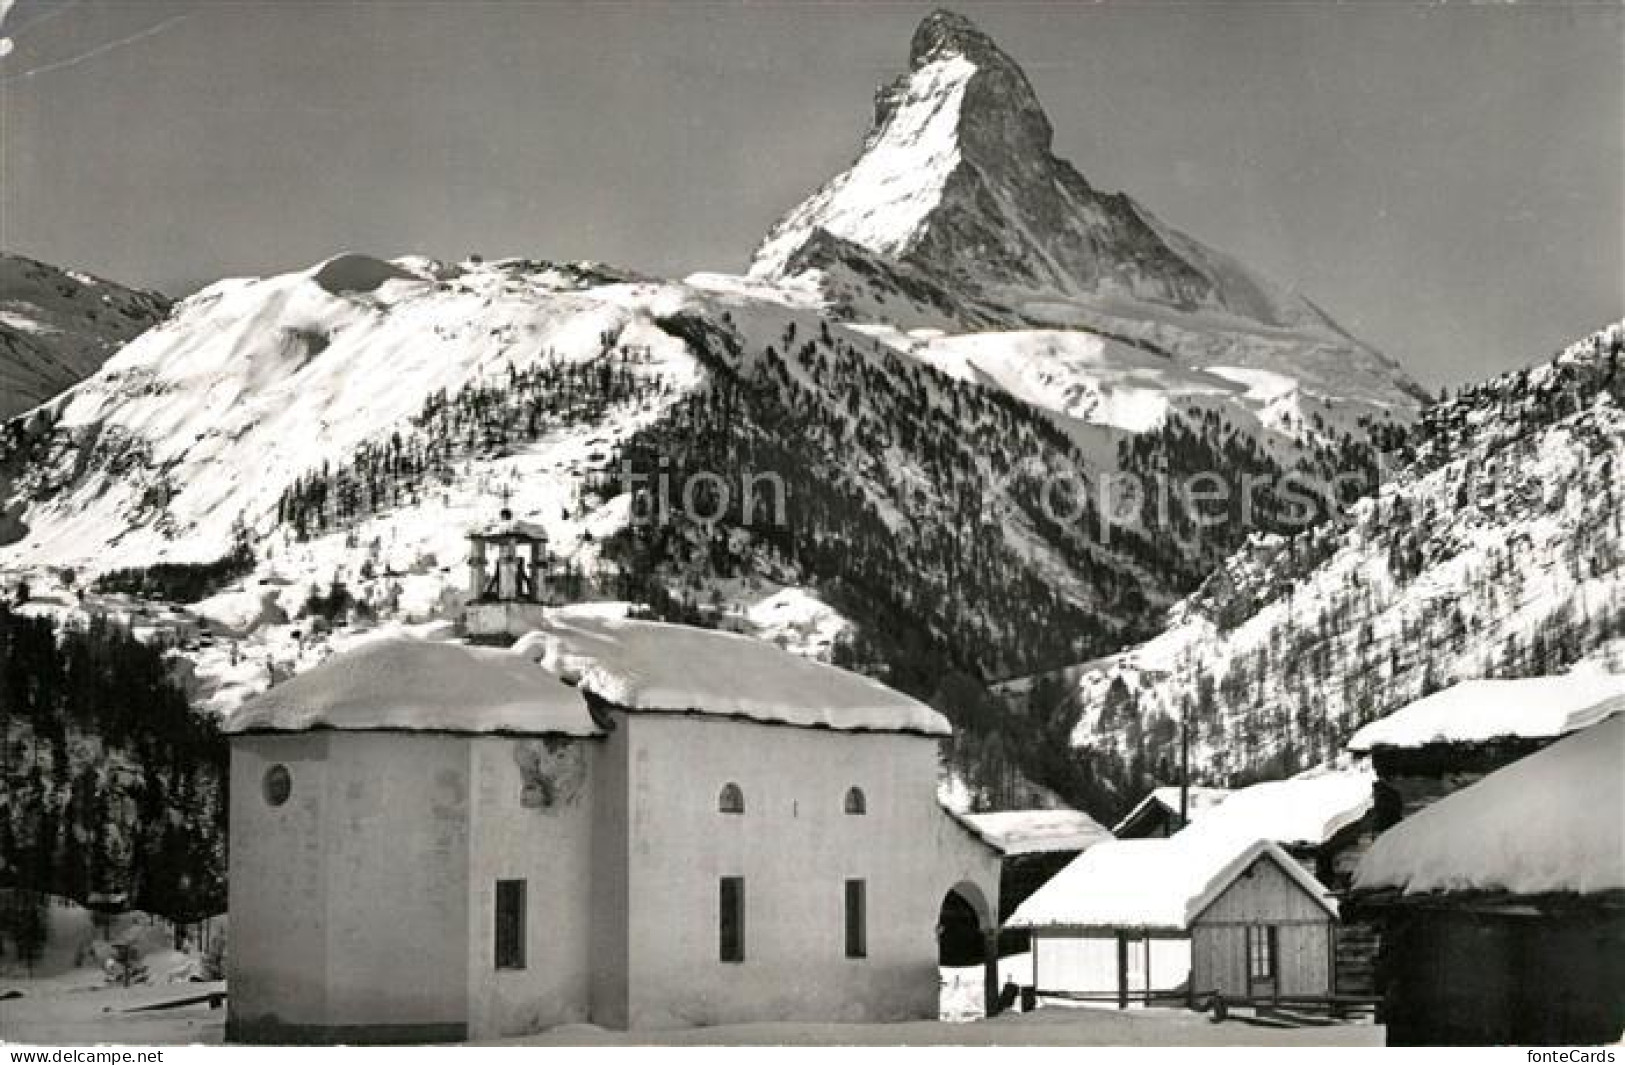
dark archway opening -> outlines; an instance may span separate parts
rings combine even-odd
[[[944,899],[939,914],[938,931],[939,965],[950,967],[960,967],[981,964],[984,958],[984,937],[979,916],[975,906],[956,891],[949,891]]]

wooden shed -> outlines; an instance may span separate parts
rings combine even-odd
[[[1374,775],[1366,765],[1320,766],[1284,780],[1263,782],[1239,789],[1205,815],[1200,829],[1228,831],[1238,835],[1268,839],[1278,844],[1334,894],[1346,890],[1358,861],[1370,839],[1369,815],[1373,802]],[[1377,948],[1377,931],[1371,924],[1351,921],[1346,913],[1337,927],[1334,991],[1342,995],[1370,996],[1375,993],[1372,972]]]
[[[1006,926],[1030,931],[1033,942],[1033,983],[1040,996],[1133,1003],[1180,1002],[1195,1005],[1221,995],[1228,1001],[1273,1002],[1284,998],[1323,997],[1332,993],[1337,909],[1327,890],[1273,841],[1195,827],[1169,839],[1113,841],[1089,849],[1018,908]]]
[[[1615,1041],[1625,1026],[1625,780],[1625,717],[1614,716],[1497,772],[1406,819],[1377,839],[1359,866],[1349,907],[1383,921],[1383,949],[1378,970],[1388,1042],[1395,1045],[1573,1045]]]

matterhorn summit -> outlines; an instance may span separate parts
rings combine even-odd
[[[1022,68],[968,18],[940,10],[923,20],[912,38],[907,72],[877,92],[874,121],[856,161],[775,224],[754,255],[749,273],[759,281],[815,287],[832,306],[855,317],[898,314],[899,304],[914,304],[914,324],[978,329],[1038,326],[1084,329],[1134,343],[1192,367],[1227,365],[1283,373],[1325,395],[1353,394],[1386,408],[1415,409],[1416,387],[1396,364],[1342,330],[1314,304],[1162,222],[1127,194],[1096,189],[1071,163],[1054,155],[1052,126]]]

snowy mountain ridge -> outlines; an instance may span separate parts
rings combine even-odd
[[[570,269],[437,268],[426,274],[360,255],[344,255],[305,271],[259,280],[222,281],[183,301],[170,320],[126,347],[92,378],[30,417],[30,435],[53,434],[54,457],[71,456],[71,472],[41,453],[12,488],[30,502],[16,549],[35,563],[107,568],[161,561],[206,562],[230,550],[234,528],[261,523],[288,482],[407,420],[429,396],[547,358],[569,363],[597,359],[615,345],[647,347],[648,363],[636,372],[684,389],[697,382],[697,369],[688,354],[653,328],[635,296],[611,283],[585,298],[583,277]],[[640,413],[627,409],[618,413],[629,425]]]
[[[75,389],[9,426],[0,468],[0,566],[23,574],[56,569],[85,581],[150,565],[214,566],[246,544],[251,572],[218,608],[221,625],[244,636],[267,617],[292,615],[336,579],[375,615],[421,620],[456,613],[465,529],[489,517],[500,500],[547,529],[558,566],[607,592],[685,618],[702,607],[824,658],[859,618],[874,630],[879,616],[905,610],[957,656],[974,647],[999,669],[1031,660],[1033,627],[1045,629],[1052,654],[1105,646],[1197,573],[1154,574],[1133,554],[1147,543],[1129,535],[1108,549],[1089,528],[1046,527],[1033,517],[1032,486],[1013,479],[1014,499],[999,490],[1020,457],[1044,456],[1049,467],[1088,473],[1090,460],[1039,411],[939,373],[849,328],[775,302],[732,297],[588,266],[516,260],[454,265],[347,255],[283,276],[225,281],[200,292]],[[712,523],[681,513],[655,528],[637,520],[650,498],[622,481],[626,464],[680,486],[701,472],[737,484],[762,471],[784,478],[789,513],[781,525],[734,508]],[[964,520],[992,505],[1000,516],[985,527]]]
[[[1291,771],[1333,755],[1354,729],[1458,680],[1556,673],[1576,665],[1625,673],[1625,328],[1622,321],[1572,344],[1549,363],[1474,386],[1425,412],[1403,462],[1378,493],[1355,504],[1343,518],[1290,537],[1257,535],[1169,613],[1165,631],[1149,642],[1050,676],[1077,715],[1072,742],[1098,757],[1153,774],[1169,761],[1182,715],[1193,719],[1193,761],[1213,783]],[[1035,678],[1011,684],[1010,695],[1025,695],[1040,682]]]
[[[17,255],[0,252],[0,421],[48,400],[92,373],[120,346],[163,318],[170,302],[159,294],[130,289],[78,271],[61,269]]]

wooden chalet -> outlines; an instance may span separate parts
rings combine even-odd
[[[1617,1041],[1625,1024],[1625,716],[1615,715],[1478,781],[1401,822],[1378,838],[1359,866],[1348,908],[1383,922],[1383,948],[1378,974],[1388,1041],[1395,1045],[1574,1045]]]
[[[1039,996],[1114,1001],[1121,1007],[1159,1002],[1201,1005],[1219,997],[1232,1002],[1274,1003],[1283,999],[1329,996],[1332,992],[1336,905],[1327,891],[1295,860],[1272,841],[1203,830],[1199,825],[1170,839],[1110,841],[1087,850],[1018,908],[1006,925],[1032,934],[1032,982]]]

